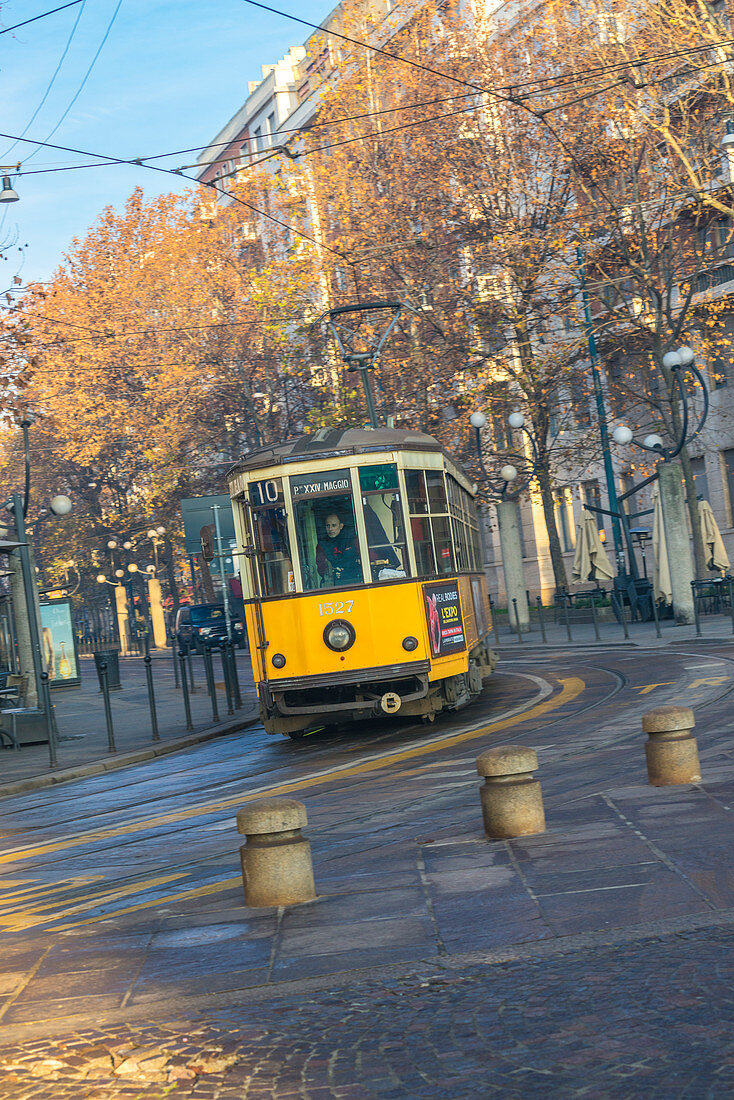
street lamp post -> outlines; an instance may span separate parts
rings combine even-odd
[[[628,580],[622,535],[619,504],[617,496],[609,439],[608,425],[596,342],[592,324],[588,295],[586,289],[583,259],[580,246],[577,246],[577,257],[579,268],[584,318],[600,436],[613,538],[617,571],[617,576],[626,584]],[[631,563],[635,561],[632,555]]]
[[[534,473],[537,461],[537,452],[533,438],[524,425],[524,417],[520,412],[513,412],[507,420],[513,429],[522,429],[529,439],[533,450],[533,458],[526,476],[520,481],[517,467],[507,462],[499,471],[499,478],[495,483],[495,492],[499,499],[495,502],[508,608],[508,619],[519,635],[530,630],[530,619],[523,565],[523,554],[520,533],[521,517],[517,497],[528,485]],[[484,465],[481,443],[481,430],[486,424],[486,415],[478,410],[470,415],[470,422],[475,431],[475,440],[480,468],[484,482],[489,484],[491,479]]]
[[[103,572],[98,574],[96,579],[99,584],[107,584],[115,589],[115,604],[113,618],[116,630],[121,654],[125,656],[129,654],[130,650],[128,627],[128,611],[126,590],[121,580],[125,575],[124,569],[118,568],[113,571],[117,581],[110,581]]]
[[[692,585],[694,573],[691,555],[686,504],[680,466],[675,460],[685,446],[691,443],[700,433],[707,419],[709,407],[708,389],[704,377],[696,365],[693,350],[684,346],[663,355],[663,366],[670,374],[681,412],[676,435],[671,446],[666,446],[662,437],[656,433],[650,433],[641,441],[635,439],[631,430],[623,423],[614,430],[613,437],[619,445],[633,445],[658,457],[660,461],[655,472],[623,495],[624,499],[654,481],[658,481],[670,572],[672,597],[676,621],[681,624],[691,624],[695,622],[694,598]],[[690,414],[689,401],[685,380],[685,373],[690,373],[701,388],[703,399],[702,407],[694,425]]]

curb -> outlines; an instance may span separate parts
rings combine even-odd
[[[535,654],[563,650],[602,650],[611,648],[662,649],[671,646],[710,645],[731,646],[734,642],[734,634],[723,637],[695,637],[688,639],[655,640],[646,642],[629,640],[611,641],[579,641],[567,642],[557,641],[545,643],[527,642],[495,642],[492,647],[503,653],[520,653],[526,652]]]
[[[7,798],[71,781],[91,777],[155,759],[251,727],[259,722],[259,714],[256,710],[249,716],[243,716],[215,726],[207,727],[197,733],[155,744],[148,747],[54,772],[49,772],[0,786],[0,799]]]

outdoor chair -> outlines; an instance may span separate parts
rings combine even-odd
[[[18,674],[9,674],[6,678],[4,687],[0,688],[0,711],[24,706],[25,702],[28,685],[28,677]]]

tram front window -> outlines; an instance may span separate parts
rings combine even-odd
[[[406,549],[402,508],[398,484],[397,467],[391,464],[381,464],[377,466],[360,467],[359,474],[365,525],[368,545],[371,577],[374,582],[407,577],[409,570]]]
[[[253,483],[250,487],[250,498],[255,539],[261,568],[261,581],[264,596],[279,595],[295,590],[294,576],[288,534],[281,478]]]
[[[363,583],[364,579],[356,530],[352,493],[321,495],[316,499],[298,499],[302,491],[316,492],[326,484],[326,478],[306,484],[303,478],[293,478],[290,484],[295,506],[295,519],[304,591]],[[341,478],[331,476],[330,481],[352,482],[347,471]]]

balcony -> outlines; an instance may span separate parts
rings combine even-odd
[[[734,263],[726,263],[717,267],[700,273],[695,279],[694,290],[695,293],[701,293],[722,285],[730,281],[734,281]]]

